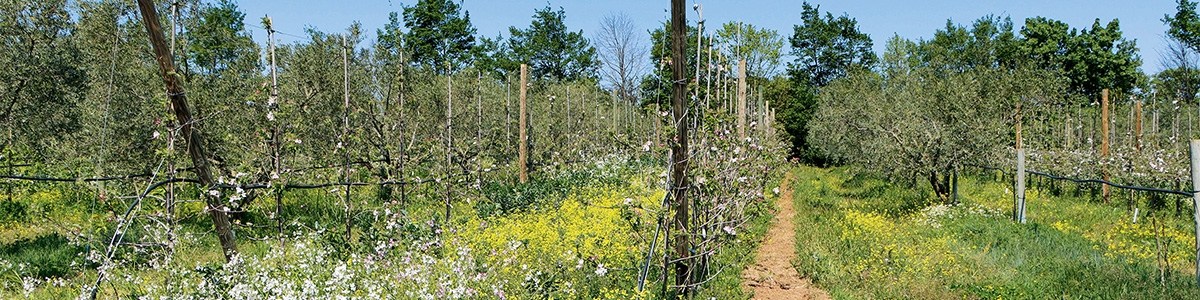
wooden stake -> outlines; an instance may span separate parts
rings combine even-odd
[[[528,66],[521,63],[520,70],[519,104],[518,131],[519,136],[518,147],[518,157],[519,179],[520,183],[528,183],[528,178],[527,168],[528,166],[528,156],[527,109],[527,104]]]
[[[349,242],[351,238],[352,214],[352,204],[350,200],[349,169],[348,137],[349,133],[349,102],[350,100],[348,88],[348,45],[346,35],[342,35],[342,48],[344,79],[344,83],[343,87],[344,93],[343,126],[343,132],[341,140],[339,144],[343,155],[343,191],[346,210],[345,213],[345,241]]]
[[[1135,101],[1134,113],[1135,117],[1134,123],[1135,139],[1135,146],[1136,150],[1140,153],[1142,149],[1143,129],[1143,116],[1142,101]]]
[[[194,166],[194,172],[203,187],[207,210],[213,222],[216,233],[224,255],[227,261],[231,260],[237,253],[236,239],[229,220],[227,210],[222,201],[216,197],[208,196],[209,191],[215,191],[215,181],[212,175],[208,159],[208,154],[202,143],[203,139],[202,133],[194,130],[194,123],[184,90],[175,69],[173,59],[162,32],[162,28],[153,1],[149,0],[137,0],[138,6],[159,67],[160,76],[164,81],[172,110],[180,126],[181,134],[185,140],[189,154]]]
[[[1102,162],[1102,166],[1101,170],[1103,179],[1106,181],[1110,181],[1110,175],[1108,171],[1108,167],[1106,162],[1103,162],[1110,156],[1110,131],[1109,122],[1110,118],[1109,113],[1109,89],[1103,89],[1101,95],[1101,147],[1100,151]],[[1107,184],[1102,184],[1102,193],[1104,203],[1109,203],[1110,193],[1111,193],[1110,188]]]
[[[687,30],[685,0],[672,0],[671,11],[672,64],[672,99],[673,123],[676,128],[671,145],[671,186],[674,199],[675,211],[674,224],[677,229],[675,233],[675,284],[678,288],[679,295],[685,296],[690,294],[692,279],[691,258],[691,250],[689,222],[689,204],[687,200],[688,182],[688,136],[687,110],[688,106],[686,98],[688,83],[684,76],[687,72],[687,64],[684,56]]]
[[[1200,140],[1190,140],[1191,175],[1193,195],[1194,215],[1194,223],[1196,243],[1196,252],[1197,256],[1196,264],[1197,270],[1200,270]],[[1197,284],[1200,285],[1200,272],[1197,275]]]
[[[445,216],[444,223],[448,226],[450,222],[451,212],[451,182],[450,177],[452,165],[452,150],[453,145],[452,138],[452,72],[451,66],[448,62],[446,66],[447,70],[447,90],[446,113],[446,125],[445,172],[443,180],[445,193],[444,198],[444,209]]]
[[[746,59],[740,59],[738,69],[737,96],[737,130],[739,139],[743,141],[746,137],[746,124],[747,104],[746,63]]]

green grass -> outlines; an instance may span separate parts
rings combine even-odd
[[[826,169],[803,167],[796,170],[797,268],[836,298],[855,299],[959,299],[1145,299],[1149,298],[1186,299],[1200,294],[1195,282],[1193,242],[1186,242],[1191,233],[1188,219],[1161,212],[1132,224],[1122,204],[1101,204],[1086,198],[1052,196],[1035,189],[1028,193],[1029,224],[1017,224],[1008,217],[1012,196],[1007,184],[984,176],[964,176],[960,182],[961,206],[939,206],[922,186],[914,188],[859,174],[848,168]],[[1156,241],[1168,241],[1166,251],[1172,263],[1160,282]],[[1153,224],[1160,224],[1161,239],[1155,239]]]

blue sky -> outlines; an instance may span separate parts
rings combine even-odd
[[[959,0],[909,1],[865,1],[861,0],[821,1],[809,1],[820,6],[821,11],[848,15],[857,19],[861,29],[873,38],[876,52],[881,52],[885,41],[893,35],[915,40],[931,37],[935,30],[943,28],[947,19],[966,25],[978,18],[990,14],[1011,17],[1018,30],[1026,17],[1042,16],[1063,21],[1074,27],[1090,26],[1097,17],[1104,23],[1115,18],[1119,19],[1125,38],[1136,40],[1143,60],[1143,71],[1153,73],[1161,70],[1160,53],[1166,48],[1165,35],[1166,27],[1161,21],[1164,15],[1175,11],[1175,2],[1170,0],[1125,1],[1039,0],[981,1]],[[623,12],[629,15],[643,31],[651,29],[667,18],[668,0],[646,1],[622,0],[610,1],[588,0],[557,1],[533,0],[463,0],[463,5],[480,35],[491,37],[507,32],[508,26],[527,27],[534,10],[548,5],[565,9],[569,29],[583,31],[590,37],[598,29],[601,18],[610,13]],[[329,32],[342,31],[355,21],[361,22],[366,30],[368,43],[373,42],[375,29],[382,28],[390,11],[402,11],[403,5],[413,5],[416,1],[380,0],[304,1],[257,0],[239,2],[239,6],[247,15],[247,22],[257,41],[265,42],[265,31],[257,27],[260,16],[271,15],[279,31],[289,34],[278,38],[283,44],[296,41],[306,27],[310,27]],[[801,1],[744,0],[740,1],[688,1],[689,7],[694,3],[702,4],[707,27],[731,21],[741,21],[776,30],[786,37],[791,35],[793,25],[798,22]],[[689,11],[688,22],[695,22],[697,17],[694,11]]]

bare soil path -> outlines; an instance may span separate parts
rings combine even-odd
[[[830,299],[829,295],[824,291],[814,287],[808,278],[802,278],[791,263],[796,254],[795,235],[795,212],[793,206],[793,191],[790,184],[794,178],[793,173],[789,172],[780,185],[780,197],[778,201],[778,210],[760,248],[757,253],[755,263],[749,266],[743,273],[743,287],[753,293],[753,299]]]

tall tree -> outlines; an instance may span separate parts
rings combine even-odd
[[[854,69],[867,68],[875,62],[876,57],[872,50],[872,40],[867,34],[860,31],[856,20],[846,15],[835,17],[828,12],[822,17],[818,7],[805,2],[802,7],[801,18],[802,24],[794,25],[794,33],[790,40],[792,48],[791,54],[796,58],[789,66],[789,74],[811,86],[818,87],[825,86],[835,79],[844,76]]]
[[[1094,97],[1103,89],[1125,92],[1130,91],[1144,82],[1145,78],[1139,69],[1142,63],[1137,51],[1136,42],[1127,40],[1122,36],[1118,20],[1114,19],[1105,25],[1101,25],[1100,20],[1096,19],[1091,27],[1080,30],[1071,29],[1063,22],[1039,17],[1027,19],[1021,31],[1022,38],[1019,42],[1018,55],[1026,64],[1042,69],[1060,72],[1069,79],[1069,91],[1089,97]]]
[[[1170,37],[1178,40],[1194,51],[1200,52],[1200,16],[1196,11],[1197,3],[1186,0],[1177,0],[1177,10],[1174,16],[1170,15],[1166,15],[1162,20],[1169,28],[1167,32]]]
[[[630,103],[637,102],[637,82],[646,71],[647,65],[643,59],[647,55],[647,50],[636,31],[633,21],[628,15],[620,13],[605,16],[601,21],[601,28],[594,40],[596,44],[600,49],[600,59],[602,66],[600,73],[605,81],[609,83],[613,92],[617,94],[620,99]]]
[[[785,41],[777,31],[764,28],[759,28],[751,24],[740,22],[729,22],[722,25],[716,32],[717,44],[721,45],[725,56],[734,60],[743,59],[747,60],[747,76],[754,78],[768,78],[776,74],[780,62]]]
[[[1074,37],[1067,55],[1067,64],[1066,75],[1070,79],[1072,90],[1094,98],[1103,89],[1127,92],[1132,90],[1144,81],[1144,74],[1139,70],[1142,64],[1135,41],[1125,40],[1122,36],[1118,20],[1114,19],[1106,25],[1101,25],[1100,20],[1096,19],[1090,29],[1083,29]]]
[[[970,28],[958,25],[948,19],[945,28],[936,31],[932,39],[920,43],[920,60],[939,70],[946,71],[962,72],[974,68],[1002,68],[1016,66],[1019,56],[1019,42],[1010,19],[993,16],[985,16],[975,21]]]
[[[415,6],[406,6],[403,10],[404,25],[410,30],[404,36],[406,51],[411,57],[411,64],[419,66],[423,66],[439,73],[445,73],[448,65],[451,71],[456,71],[470,64],[471,52],[475,45],[475,38],[476,30],[471,23],[469,12],[462,11],[459,5],[452,0],[419,0]]]
[[[860,31],[856,20],[846,15],[835,17],[830,13],[820,14],[819,8],[805,2],[801,15],[801,24],[794,26],[794,33],[790,39],[791,53],[796,59],[788,65],[789,80],[787,85],[777,81],[769,86],[768,94],[784,97],[774,102],[779,117],[778,121],[786,130],[792,142],[791,154],[811,162],[819,163],[824,160],[823,156],[812,150],[809,140],[809,120],[818,107],[816,93],[823,87],[835,80],[857,71],[869,69],[876,62],[876,56],[872,51],[872,40],[867,34]]]
[[[507,45],[512,52],[512,60],[530,65],[531,77],[560,81],[570,81],[596,78],[596,71],[598,64],[595,48],[591,46],[581,31],[569,32],[565,24],[565,12],[561,7],[556,11],[548,6],[535,11],[532,22],[527,29],[509,28],[510,34]]]

